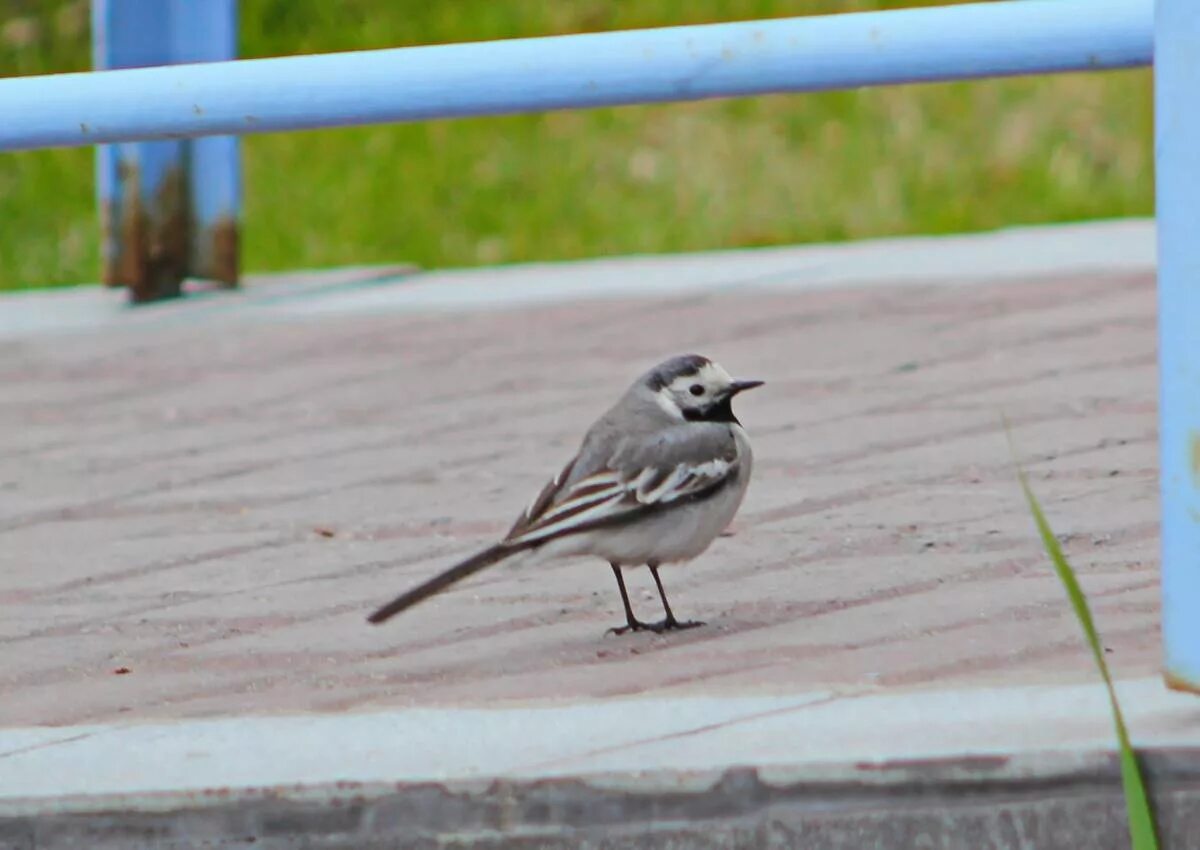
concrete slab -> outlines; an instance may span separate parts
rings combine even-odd
[[[40,811],[47,799],[60,797],[62,811],[93,811],[102,800],[131,796],[191,799],[209,789],[224,788],[233,794],[270,788],[307,793],[348,781],[364,784],[489,781],[587,777],[634,787],[661,781],[641,774],[677,772],[689,776],[718,775],[732,766],[753,766],[765,777],[884,784],[899,780],[916,765],[956,775],[1034,777],[1072,765],[1108,766],[1113,730],[1107,698],[1101,686],[1078,685],[967,689],[902,693],[854,692],[741,697],[622,698],[600,702],[501,708],[419,708],[340,715],[297,715],[91,726],[10,728],[0,732],[0,816]],[[1139,746],[1151,751],[1184,750],[1197,745],[1200,705],[1187,696],[1165,690],[1156,678],[1122,682],[1121,690]]]
[[[423,846],[457,822],[464,846],[657,846],[602,839],[622,817],[683,846],[789,846],[806,833],[812,846],[915,846],[913,835],[1001,835],[965,845],[1111,846],[1121,812],[1103,704],[1089,656],[1021,502],[1000,421],[1006,414],[1034,485],[1089,594],[1134,726],[1171,803],[1169,829],[1195,835],[1200,714],[1159,687],[1153,254],[1107,268],[1083,249],[1055,256],[1048,231],[1026,242],[996,235],[992,252],[954,255],[971,286],[950,284],[927,258],[947,242],[829,249],[827,270],[897,256],[897,275],[814,284],[812,268],[766,254],[625,261],[427,276],[365,269],[237,298],[132,311],[107,306],[104,318],[55,323],[52,295],[0,335],[0,727],[1,846],[128,846],[147,834],[186,848],[217,834],[229,847],[240,829],[264,846],[303,846],[303,822],[329,846]],[[373,605],[501,533],[537,486],[569,455],[583,429],[649,362],[694,349],[770,384],[739,409],[757,447],[755,480],[733,532],[693,565],[663,573],[677,610],[711,625],[682,635],[605,637],[620,603],[605,566],[581,561],[535,570],[500,567],[379,629],[362,622]],[[881,763],[919,763],[928,783],[899,779],[884,798],[861,789]],[[213,819],[179,820],[203,800],[224,800]],[[1063,817],[1099,832],[1051,841]],[[649,579],[636,576],[635,605],[656,611]],[[654,777],[646,797],[628,790],[642,770]],[[991,774],[999,755],[1020,775]]]

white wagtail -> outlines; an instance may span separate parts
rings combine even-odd
[[[728,525],[742,502],[751,475],[752,455],[748,437],[730,407],[734,395],[764,383],[756,380],[735,380],[719,365],[700,355],[681,355],[665,361],[641,376],[611,409],[589,429],[577,454],[538,494],[501,541],[437,575],[378,609],[367,620],[378,624],[483,569],[518,553],[536,552],[541,557],[597,556],[609,562],[622,596],[627,625],[609,630],[617,634],[648,629],[657,632],[701,626],[702,622],[677,620],[669,606],[658,571],[661,564],[687,561],[699,556]],[[648,566],[661,597],[665,618],[657,623],[643,623],[633,615],[621,568]]]

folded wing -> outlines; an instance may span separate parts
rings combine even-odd
[[[692,426],[658,434],[651,442],[623,441],[612,455],[586,474],[579,467],[580,459],[574,460],[541,491],[510,531],[503,543],[533,545],[567,534],[575,533],[700,497],[726,484],[736,472],[739,460],[735,441],[726,426],[702,427]]]

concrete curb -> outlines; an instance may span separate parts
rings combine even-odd
[[[426,709],[357,715],[237,718],[179,723],[0,731],[0,847],[366,847],[425,847],[453,836],[453,846],[579,847],[745,846],[914,847],[920,836],[942,836],[940,846],[1031,846],[1016,839],[1024,834],[1038,847],[1125,847],[1123,801],[1106,700],[1099,686],[1000,688],[939,692],[614,701],[583,705],[477,709]],[[1200,821],[1200,720],[1193,700],[1149,678],[1120,684],[1130,726],[1145,752],[1168,847],[1181,847]]]
[[[71,814],[55,811],[33,816],[0,817],[0,848],[86,848],[97,850],[140,847],[198,850],[205,848],[428,848],[433,847],[514,848],[722,848],[741,847],[898,848],[926,846],[976,848],[1128,848],[1119,772],[1114,759],[1107,764],[1049,777],[1021,780],[992,777],[946,782],[930,776],[883,789],[850,782],[835,783],[767,778],[753,768],[734,768],[712,777],[665,775],[658,787],[622,787],[620,783],[581,780],[501,781],[471,786],[437,783],[366,786],[348,782],[307,793],[270,789],[230,796],[218,789],[188,805],[157,809],[114,798],[107,809]],[[1200,778],[1191,766],[1179,769],[1175,755],[1155,753],[1144,760],[1155,792],[1163,848],[1190,848],[1200,810]]]
[[[250,276],[241,292],[206,294],[176,302],[129,309],[121,291],[92,286],[13,293],[4,297],[0,318],[0,339],[47,333],[76,332],[115,325],[128,328],[219,318],[222,322],[395,312],[428,313],[507,309],[577,300],[676,296],[721,292],[788,291],[844,287],[982,283],[1060,275],[1143,272],[1155,267],[1155,230],[1153,220],[1133,219],[1007,229],[987,233],[873,240],[850,243],[604,259],[419,273],[411,266],[359,267]]]

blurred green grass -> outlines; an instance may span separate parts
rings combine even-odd
[[[244,266],[260,270],[408,260],[429,267],[841,240],[884,235],[970,231],[1011,225],[1152,213],[1152,97],[1149,71],[1140,70],[476,119],[246,137]],[[409,0],[242,0],[241,56],[252,57],[928,5],[878,0],[573,0],[566,2],[475,0],[427,4]],[[0,289],[94,281],[99,267],[90,148],[0,155]],[[87,0],[0,0],[0,76],[87,69],[89,60]]]

